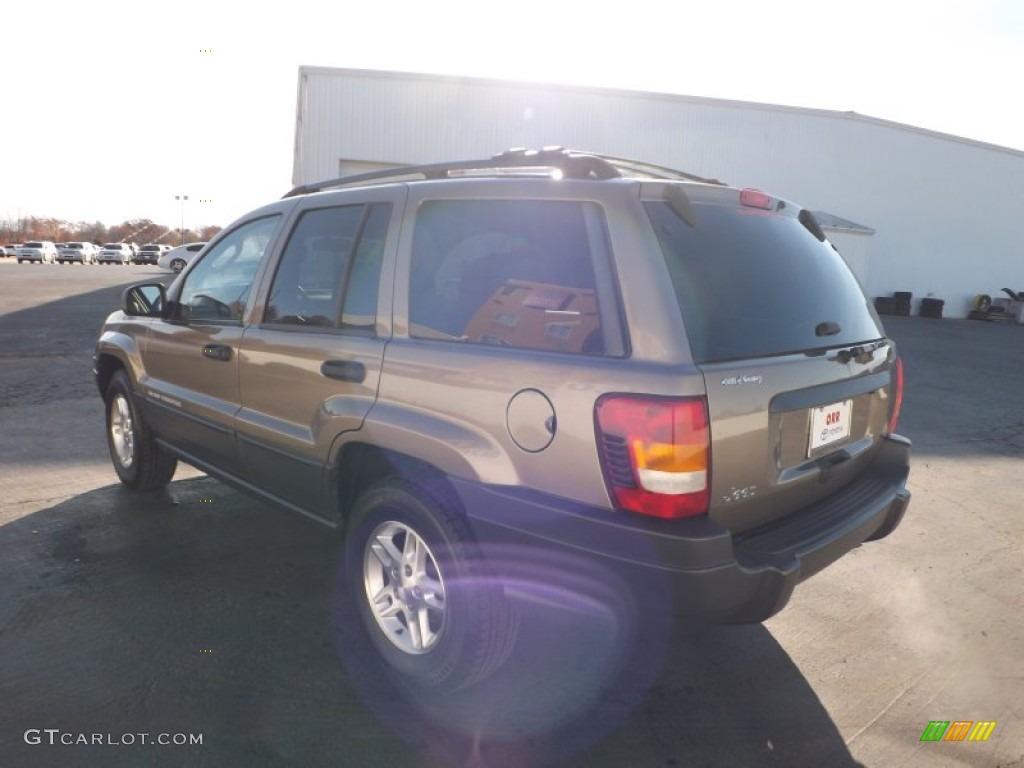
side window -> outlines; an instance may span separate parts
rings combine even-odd
[[[307,211],[303,214],[290,237],[271,287],[263,322],[274,325],[337,328],[342,317],[342,327],[372,329],[375,324],[377,288],[384,237],[390,211],[389,205],[355,205]],[[342,296],[346,308],[342,316]]]
[[[602,220],[597,204],[569,201],[501,200],[456,200],[428,202],[421,206],[414,235],[409,298],[410,334],[415,337],[584,354],[606,354],[601,307],[596,289],[592,248],[606,249],[606,243],[595,244],[595,239],[604,238],[603,228],[593,224]]]
[[[257,270],[280,217],[276,215],[255,220],[242,225],[229,234],[206,253],[187,276],[179,300],[178,319],[185,321],[215,321],[240,322]]]
[[[366,207],[360,205],[306,211],[302,216],[290,236],[272,284],[263,320],[264,324],[335,327],[340,310],[341,289],[352,249]]]
[[[392,208],[390,204],[376,204],[371,209],[365,222],[346,284],[341,327],[348,330],[372,332],[376,322],[379,283],[387,229],[391,218]]]

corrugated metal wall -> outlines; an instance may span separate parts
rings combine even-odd
[[[870,280],[872,234],[830,230],[829,228],[825,228],[825,234],[841,254],[862,285],[866,287]]]
[[[420,163],[488,156],[509,147],[559,145],[650,161],[721,179],[733,185],[758,187],[793,200],[813,210],[824,210],[876,229],[861,276],[870,295],[887,295],[899,289],[946,299],[947,316],[966,316],[971,298],[977,292],[994,293],[1004,285],[1024,291],[1024,261],[1017,235],[1024,178],[1024,153],[852,114],[632,92],[354,70],[302,68],[300,74],[294,177],[295,184],[336,177],[342,160],[360,163]]]

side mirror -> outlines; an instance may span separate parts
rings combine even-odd
[[[126,315],[138,317],[164,317],[164,310],[167,305],[166,290],[162,284],[157,283],[134,285],[125,290],[122,300],[122,310]]]

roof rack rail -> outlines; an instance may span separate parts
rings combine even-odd
[[[597,155],[617,169],[635,175],[648,177],[653,179],[676,180],[686,180],[715,185],[724,186],[725,182],[715,179],[703,177],[698,175],[661,165],[640,161],[604,155]]]
[[[518,169],[523,172],[530,171],[550,175],[551,170],[558,170],[563,178],[604,180],[636,175],[660,179],[681,179],[716,184],[720,182],[662,166],[593,153],[572,151],[562,147],[546,147],[540,150],[514,148],[485,159],[432,164],[403,166],[355,175],[345,176],[295,187],[283,196],[287,198],[330,189],[368,183],[383,183],[417,177],[424,179],[438,179],[474,175],[480,172]]]

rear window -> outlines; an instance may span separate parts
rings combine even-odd
[[[29,248],[42,248],[43,244],[40,242],[29,242],[22,247]]]
[[[123,245],[115,243],[113,244],[107,244],[103,246],[103,249],[108,250],[121,250]]]
[[[859,284],[838,253],[828,243],[817,240],[793,215],[731,205],[693,203],[695,227],[685,223],[666,201],[645,203],[665,256],[696,363],[751,358],[836,347],[877,339],[883,335]]]

